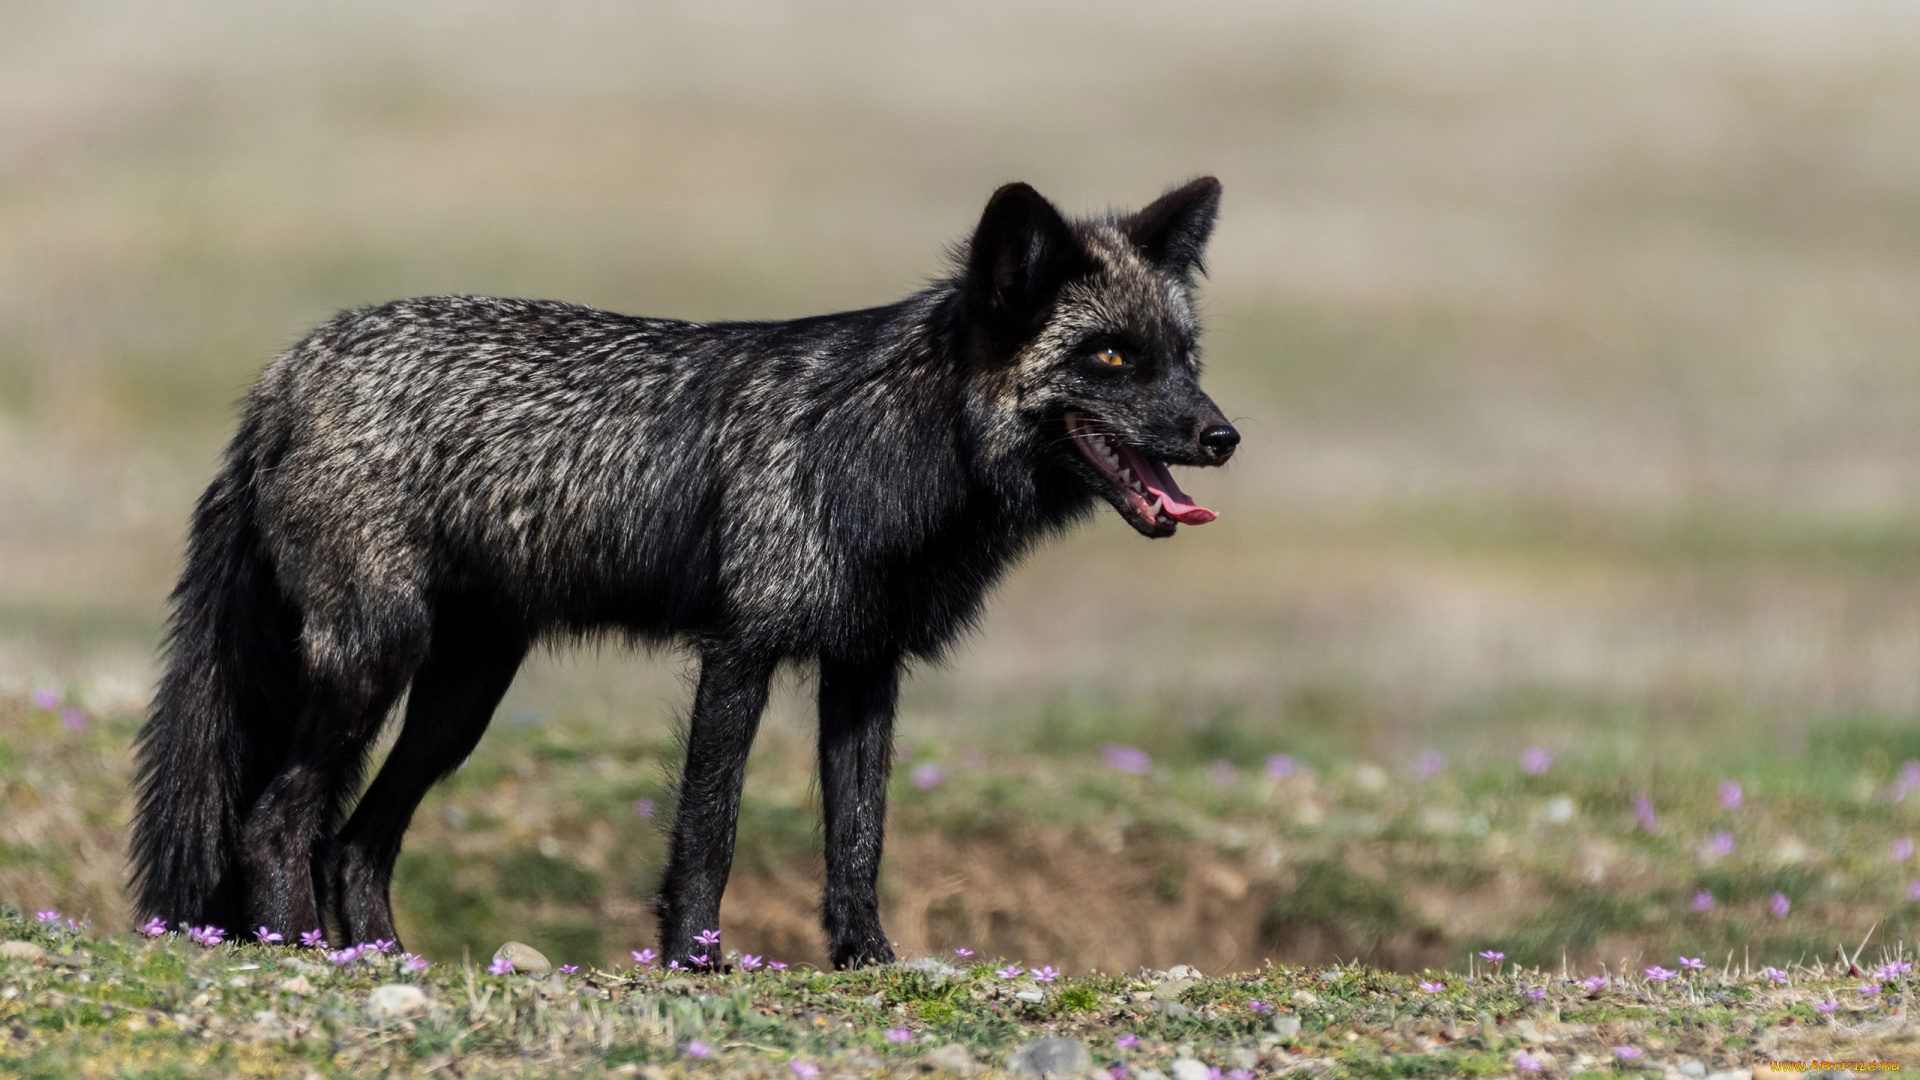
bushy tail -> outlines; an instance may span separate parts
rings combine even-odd
[[[247,911],[237,852],[244,816],[276,773],[298,708],[297,615],[281,596],[257,527],[255,511],[255,432],[249,423],[229,446],[225,470],[200,499],[194,516],[185,571],[173,594],[167,663],[149,718],[137,741],[139,797],[131,845],[136,906],[141,918],[158,917],[173,925],[214,925],[239,934]]]

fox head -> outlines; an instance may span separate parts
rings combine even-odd
[[[1218,180],[1207,176],[1172,190],[1136,213],[1070,221],[1032,187],[1016,182],[994,192],[966,249],[964,296],[977,364],[993,374],[997,413],[1020,415],[1014,429],[1037,435],[1026,451],[1040,470],[1063,472],[1087,491],[1108,501],[1133,528],[1150,537],[1171,536],[1180,524],[1204,524],[1217,516],[1187,499],[1173,480],[1168,465],[1217,466],[1231,458],[1241,436],[1199,386],[1199,326],[1192,294],[1222,193]]]

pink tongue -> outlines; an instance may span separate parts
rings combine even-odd
[[[1157,460],[1148,459],[1123,447],[1133,466],[1135,474],[1151,493],[1158,496],[1161,507],[1168,515],[1185,524],[1199,525],[1211,522],[1219,516],[1216,512],[1191,502],[1177,485],[1166,466]]]

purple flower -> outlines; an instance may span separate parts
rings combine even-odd
[[[1551,768],[1553,761],[1553,756],[1550,751],[1538,746],[1531,746],[1522,751],[1519,759],[1522,770],[1529,775],[1543,774]]]
[[[712,1052],[709,1046],[698,1040],[691,1040],[684,1048],[688,1055],[695,1058],[704,1059],[710,1057]]]
[[[695,940],[700,944],[711,947],[719,944],[721,937],[721,932],[716,929],[711,929],[700,931]]]
[[[368,944],[363,944],[363,949],[369,946],[376,951],[382,953],[390,951],[397,946],[397,940],[393,939],[378,939]]]
[[[742,970],[751,971],[757,969],[763,965],[763,957],[752,954],[743,954],[739,961],[739,966]]]
[[[1912,837],[1902,837],[1893,841],[1890,848],[1890,858],[1894,861],[1905,861],[1913,856],[1915,848],[1915,843]]]
[[[1230,787],[1235,784],[1238,778],[1237,768],[1231,762],[1216,759],[1207,765],[1207,776],[1219,787]]]
[[[1226,1074],[1228,1080],[1255,1080],[1256,1075],[1252,1070],[1238,1069],[1234,1069]],[[1219,1070],[1216,1069],[1209,1072],[1216,1072]]]
[[[1419,989],[1429,994],[1437,994],[1442,993],[1445,989],[1443,982],[1433,981],[1424,981],[1419,984]]]
[[[1634,813],[1641,828],[1650,834],[1658,832],[1659,822],[1652,800],[1648,794],[1641,793],[1634,799]]]
[[[1428,749],[1421,754],[1416,763],[1416,771],[1420,777],[1429,778],[1436,775],[1445,770],[1448,764],[1448,756],[1442,752],[1434,749]]]
[[[1627,1045],[1613,1047],[1616,1057],[1622,1060],[1638,1060],[1642,1055],[1642,1051],[1636,1047]]]
[[[1713,833],[1709,841],[1708,848],[1710,854],[1716,857],[1723,857],[1731,855],[1735,852],[1737,844],[1734,837],[1729,831],[1719,830]]]
[[[224,929],[211,925],[188,929],[188,935],[191,940],[204,947],[212,947],[221,944],[225,936]]]
[[[1505,953],[1490,949],[1479,952],[1478,956],[1490,962],[1497,963],[1505,959]]]
[[[1776,892],[1769,903],[1770,912],[1777,918],[1786,918],[1791,908],[1791,904],[1788,898],[1781,892]]]
[[[496,956],[488,968],[489,974],[500,975],[507,975],[514,971],[514,963],[510,958],[503,956]]]
[[[787,963],[778,961],[768,961],[768,968],[773,971],[779,971],[786,970],[789,966]]]
[[[1530,1055],[1525,1051],[1517,1051],[1512,1060],[1515,1066],[1523,1071],[1534,1072],[1543,1071],[1544,1064]]]
[[[902,1044],[912,1041],[914,1035],[908,1028],[893,1028],[885,1030],[885,1038],[889,1043]]]
[[[1913,968],[1912,962],[1896,961],[1882,965],[1875,970],[1875,977],[1884,980],[1894,980],[1904,975]]]
[[[925,791],[938,786],[947,779],[948,773],[945,767],[936,763],[924,763],[913,768],[910,774],[910,780],[914,788]]]
[[[793,1058],[790,1062],[789,1068],[793,1075],[801,1080],[812,1080],[819,1075],[819,1067],[798,1058]]]
[[[1023,969],[1016,965],[1010,965],[1002,969],[998,969],[995,973],[1000,978],[1004,980],[1009,980],[1017,978],[1023,973]]]
[[[335,965],[346,965],[360,958],[363,950],[361,946],[352,946],[344,949],[328,953],[326,958]],[[503,958],[496,958],[493,965],[490,969],[494,974],[503,974],[507,971],[512,970],[512,962]]]
[[[323,948],[326,944],[324,931],[320,929],[314,929],[302,933],[300,939],[302,947]]]
[[[1704,963],[1702,958],[1689,958],[1682,956],[1678,959],[1684,969],[1697,971],[1704,969]]]
[[[1743,803],[1743,791],[1741,785],[1732,781],[1728,781],[1721,784],[1719,790],[1721,802],[1723,807],[1730,810],[1740,808]]]
[[[687,957],[694,965],[703,967],[709,964],[709,954],[691,954]]]
[[[1878,994],[1882,992],[1882,988],[1878,984],[1864,983],[1858,987],[1858,991],[1863,994]]]
[[[1273,1010],[1274,1006],[1257,999],[1251,999],[1248,1004],[1250,1009],[1255,1012],[1268,1012]]]
[[[1122,1049],[1130,1049],[1136,1046],[1139,1042],[1139,1038],[1137,1034],[1129,1032],[1122,1034],[1115,1039],[1115,1046]]]
[[[1838,1007],[1837,1000],[1829,999],[1815,1004],[1813,1008],[1823,1013],[1833,1013]]]
[[[630,951],[630,955],[637,964],[648,966],[652,966],[659,955],[649,947],[636,951]]]
[[[1595,975],[1582,980],[1578,983],[1587,993],[1592,994],[1596,993],[1607,985],[1608,981],[1607,976]]]
[[[157,937],[165,934],[167,924],[158,917],[154,917],[137,928],[141,934],[151,937]]]
[[[968,958],[974,955],[973,950],[961,947],[957,947],[952,950],[957,956],[963,959]]]
[[[1032,971],[1031,974],[1036,981],[1042,983],[1050,983],[1056,979],[1060,973],[1050,965]]]
[[[566,964],[560,966],[558,970],[563,974],[573,974],[579,971],[578,965]]]
[[[429,963],[425,958],[417,954],[409,953],[403,953],[401,967],[408,972],[419,972],[427,970]]]
[[[1152,763],[1151,757],[1145,752],[1137,748],[1124,745],[1108,743],[1103,745],[1101,749],[1103,759],[1108,766],[1121,771],[1138,774],[1145,774],[1151,771]]]
[[[1920,901],[1920,879],[1914,879],[1909,885],[1907,892],[1908,899],[1912,901]]]
[[[70,707],[61,711],[60,716],[61,723],[67,730],[74,731],[83,730],[86,724],[86,715],[84,711],[76,707]]]
[[[1785,972],[1770,965],[1763,968],[1761,974],[1765,977],[1777,984],[1788,984],[1789,978]]]
[[[1664,982],[1670,980],[1678,976],[1679,972],[1663,968],[1657,964],[1644,969],[1644,974],[1649,981]]]
[[[60,921],[62,917],[58,911],[49,909],[36,912],[37,920],[42,923],[56,923]]]
[[[1547,994],[1547,990],[1543,987],[1534,987],[1528,989],[1525,993],[1526,998],[1537,1001],[1546,999]]]
[[[643,819],[652,819],[656,810],[656,803],[652,798],[640,797],[633,802],[633,810],[636,817]]]
[[[284,938],[280,933],[272,932],[267,926],[263,925],[256,929],[255,936],[261,943],[270,945],[282,942]]]
[[[1282,754],[1275,754],[1268,757],[1265,764],[1265,775],[1270,779],[1284,779],[1293,775],[1296,771],[1296,763],[1290,755]]]
[[[42,687],[34,690],[32,694],[32,701],[34,706],[43,711],[52,711],[58,708],[62,699],[60,692],[51,688]]]
[[[1706,890],[1698,890],[1691,903],[1692,910],[1698,912],[1704,912],[1714,908],[1716,902],[1711,892]]]

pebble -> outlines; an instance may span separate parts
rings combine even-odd
[[[423,1011],[427,1008],[427,999],[420,987],[411,984],[391,983],[378,987],[370,995],[365,1009],[369,1019],[378,1020],[405,1018]]]
[[[1035,989],[1033,990],[1025,990],[1016,992],[1013,996],[1017,999],[1023,1001],[1036,1004],[1045,1001],[1045,994],[1039,990]]]
[[[1089,1050],[1076,1040],[1055,1037],[1047,1037],[1027,1042],[1015,1050],[1009,1060],[1009,1067],[1012,1072],[1041,1076],[1080,1077],[1092,1070],[1092,1062]],[[1200,1080],[1207,1080],[1204,1070]]]
[[[304,996],[314,994],[314,987],[304,975],[297,975],[281,981],[278,985],[278,989],[283,992]]]
[[[1204,1063],[1192,1058],[1178,1058],[1172,1063],[1171,1070],[1172,1080],[1210,1080],[1210,1070]]]
[[[33,962],[40,962],[46,955],[41,946],[27,941],[9,940],[0,943],[0,959],[11,960],[25,960]]]
[[[1230,1064],[1237,1069],[1251,1071],[1257,1068],[1259,1064],[1259,1052],[1249,1047],[1237,1047],[1228,1051],[1227,1057]]]
[[[543,976],[552,972],[552,966],[548,958],[530,946],[516,941],[509,941],[501,946],[494,955],[495,961],[504,958],[512,962],[515,973],[529,975]]]
[[[1151,993],[1152,999],[1163,1001],[1177,1001],[1183,993],[1194,985],[1194,980],[1187,978],[1177,978],[1160,983]]]
[[[1301,1005],[1310,1006],[1318,1004],[1319,1000],[1317,996],[1305,990],[1297,990],[1291,995],[1291,1000],[1295,1003]]]
[[[1166,976],[1171,979],[1198,979],[1204,977],[1200,971],[1188,965],[1180,964],[1168,969]]]
[[[930,1068],[947,1070],[963,1076],[971,1074],[976,1069],[976,1063],[969,1053],[958,1045],[948,1044],[936,1048],[923,1055],[921,1059],[922,1063]]]
[[[1276,1016],[1273,1021],[1273,1029],[1275,1033],[1285,1039],[1297,1038],[1301,1030],[1301,1022],[1298,1016],[1288,1016]]]

